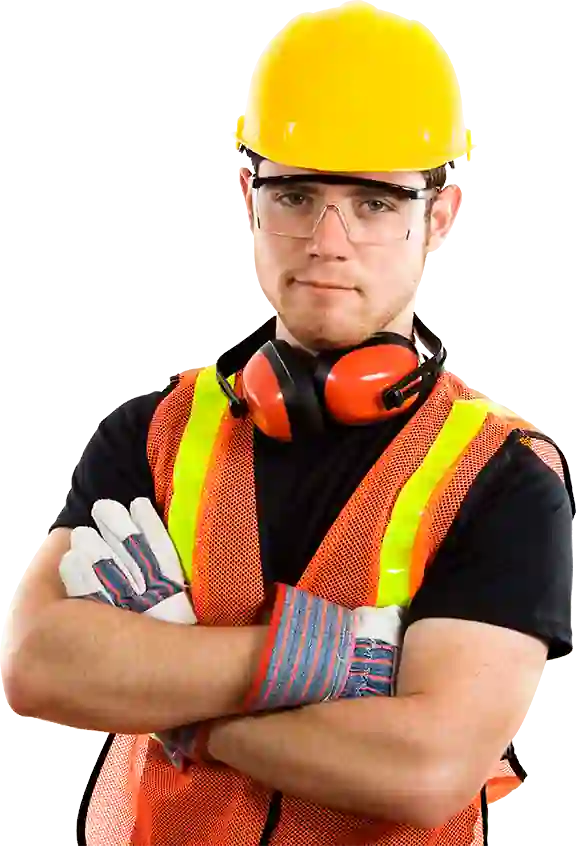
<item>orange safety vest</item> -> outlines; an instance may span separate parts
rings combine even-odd
[[[348,608],[410,603],[475,478],[513,431],[565,480],[568,470],[557,446],[527,422],[468,387],[454,375],[442,372],[430,396],[373,465],[333,524],[297,586]],[[369,846],[465,846],[483,846],[488,804],[508,794],[527,777],[510,745],[479,795],[444,826],[430,831],[334,811],[298,798],[283,797],[236,770],[221,765],[199,764],[183,775],[168,762],[159,743],[150,735],[109,735],[85,792],[78,820],[78,843],[87,846]],[[233,417],[215,378],[214,366],[183,373],[177,386],[158,406],[148,435],[148,456],[154,477],[156,497],[188,578],[197,619],[204,625],[241,626],[253,624],[264,597],[253,465],[253,422]],[[275,827],[267,823],[273,795],[280,811]]]

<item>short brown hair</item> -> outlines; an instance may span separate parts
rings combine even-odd
[[[446,164],[430,170],[422,171],[426,181],[426,187],[434,187],[440,190],[445,186],[447,177]],[[244,152],[251,160],[255,175],[258,175],[258,170],[261,163],[265,160],[264,157],[250,150],[242,145],[239,152]],[[425,217],[426,222],[430,221],[431,210],[434,200],[427,200],[426,206]],[[454,167],[454,163],[450,162],[451,167]]]
[[[438,192],[444,188],[446,182],[447,176],[446,164],[430,170],[422,171],[426,181],[426,187],[433,187],[438,189]],[[431,221],[431,213],[435,198],[435,197],[426,201],[425,214],[424,219],[428,229]],[[449,162],[450,166],[454,169],[454,162]],[[429,228],[428,230],[427,238],[429,235]]]

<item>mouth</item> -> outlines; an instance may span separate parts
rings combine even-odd
[[[291,282],[318,290],[335,291],[353,291],[353,286],[315,280],[307,280],[293,279]]]

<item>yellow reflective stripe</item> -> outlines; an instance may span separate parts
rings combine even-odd
[[[215,365],[200,370],[195,383],[191,413],[180,443],[174,466],[173,481],[173,493],[168,518],[168,531],[179,555],[186,578],[191,584],[192,576],[192,563],[196,534],[199,507],[209,464],[223,416],[227,409],[227,400],[217,382]]]
[[[410,599],[410,572],[413,549],[422,515],[434,491],[444,476],[479,432],[489,412],[493,410],[491,402],[480,399],[455,401],[450,413],[431,448],[420,466],[404,486],[395,504],[389,524],[383,538],[380,553],[380,571],[377,601],[377,606],[392,605],[408,606]]]

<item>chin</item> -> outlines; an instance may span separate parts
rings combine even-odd
[[[288,324],[287,327],[293,337],[304,347],[312,351],[329,350],[355,346],[366,340],[372,334],[372,330],[366,330],[360,326],[352,327],[321,325],[292,325]]]
[[[378,330],[380,323],[354,293],[345,293],[342,298],[322,303],[312,297],[293,298],[288,295],[279,299],[277,313],[284,327],[296,342],[311,351],[352,347],[360,344]]]

